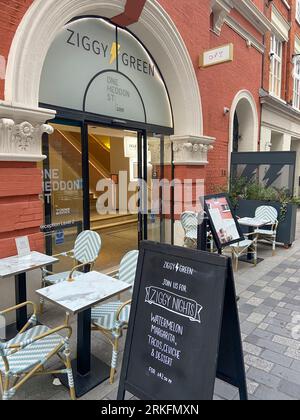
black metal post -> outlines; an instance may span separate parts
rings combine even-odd
[[[82,138],[82,166],[83,188],[83,207],[84,221],[83,226],[84,224],[84,230],[90,230],[90,202],[89,179],[89,140],[88,125],[84,123],[83,127]]]
[[[165,243],[166,231],[165,221],[164,202],[164,188],[161,181],[163,180],[164,183],[165,177],[165,161],[164,140],[164,136],[160,136],[160,174],[159,178],[160,184],[159,198],[160,202],[160,241],[161,243]]]
[[[198,250],[207,251],[207,242],[208,224],[208,220],[206,214],[201,215],[203,216],[199,215],[198,226],[198,241],[197,246]],[[203,218],[202,222],[201,219],[201,218]]]
[[[16,276],[15,277],[15,285],[16,305],[17,305],[21,304],[27,301],[26,280],[26,273],[23,273]],[[20,331],[26,324],[28,320],[27,310],[26,306],[16,311],[16,318],[17,330]]]
[[[147,133],[145,130],[143,133],[143,188],[143,204],[142,209],[144,216],[144,227],[143,225],[144,233],[144,240],[148,240],[148,190],[147,186],[148,180],[148,146]]]
[[[139,223],[138,230],[139,228],[138,238],[139,244],[143,239],[144,241],[144,218],[142,210],[143,206],[143,193],[142,188],[141,181],[143,178],[143,168],[142,164],[143,158],[143,140],[142,133],[138,131],[138,169],[139,189],[139,193],[138,212],[139,210],[138,217],[138,225]]]
[[[77,345],[77,370],[80,375],[84,376],[90,373],[91,367],[91,309],[90,309],[78,314],[78,322]]]
[[[171,244],[174,245],[175,241],[175,231],[174,233],[175,225],[175,173],[174,154],[173,144],[171,141],[171,186],[172,184],[171,191]]]

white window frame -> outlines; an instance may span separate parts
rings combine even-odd
[[[296,57],[298,58],[295,58],[293,76],[294,80],[293,95],[293,107],[297,109],[298,110],[300,110],[300,57]]]
[[[295,17],[297,22],[300,24],[300,0],[296,0],[296,15]]]
[[[270,55],[271,59],[270,68],[270,93],[279,98],[281,98],[282,78],[282,67],[283,59],[282,61],[283,51],[283,41],[279,37],[272,33],[271,38]]]

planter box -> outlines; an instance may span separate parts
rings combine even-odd
[[[284,221],[280,221],[279,224],[277,234],[277,242],[285,244],[287,246],[291,246],[295,240],[296,233],[297,213],[298,206],[295,204],[289,204],[287,209],[287,213]],[[267,205],[274,207],[278,212],[278,217],[280,220],[281,204],[277,202],[270,202],[251,200],[239,200],[236,210],[236,214],[240,217],[254,217],[256,209],[260,206]]]

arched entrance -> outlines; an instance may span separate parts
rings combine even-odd
[[[8,60],[5,89],[5,100],[13,104],[24,106],[34,109],[38,109],[40,80],[45,59],[49,49],[55,38],[67,22],[78,16],[95,15],[110,18],[119,14],[124,10],[124,0],[88,0],[46,0],[35,0],[20,24],[12,44]],[[198,84],[191,58],[179,32],[169,16],[158,2],[154,0],[148,0],[138,23],[134,24],[130,28],[144,44],[152,54],[165,79],[173,106],[175,135],[203,136],[203,128],[202,107]]]
[[[241,152],[253,152],[258,150],[258,138],[259,124],[256,104],[254,99],[250,92],[245,90],[238,93],[234,99],[231,107],[230,116],[229,136],[228,159],[229,174],[231,171],[231,154]],[[237,174],[231,173],[231,177],[235,178]]]
[[[250,152],[257,151],[258,147],[258,129],[259,127],[257,109],[254,99],[250,92],[246,91],[241,91],[236,96],[231,107],[230,120],[230,130],[229,155],[232,152]]]
[[[126,29],[119,27],[102,17],[92,16],[80,16],[67,23],[57,35],[49,49],[44,63],[40,81],[39,98],[40,107],[56,110],[56,119],[49,122],[54,130],[54,134],[43,138],[44,153],[47,157],[43,164],[44,176],[45,218],[46,222],[43,228],[47,236],[48,251],[57,254],[70,247],[81,229],[92,229],[101,235],[103,245],[101,254],[102,258],[99,269],[103,270],[115,268],[127,252],[137,248],[139,240],[150,239],[160,242],[170,242],[171,238],[166,232],[171,232],[170,211],[166,215],[160,206],[155,208],[154,197],[161,192],[153,192],[155,181],[163,178],[164,170],[171,162],[167,162],[164,152],[165,138],[174,133],[172,109],[167,89],[159,68],[139,39]]]
[[[233,144],[232,151],[234,152],[238,152],[239,150],[239,144],[240,136],[239,131],[240,133],[239,121],[238,114],[236,111],[234,115],[233,134]]]
[[[55,117],[55,112],[53,108],[46,109],[39,107],[39,90],[42,72],[46,57],[53,42],[63,27],[73,19],[82,16],[101,16],[108,19],[121,13],[124,9],[125,1],[121,0],[46,0],[35,0],[20,24],[13,41],[8,59],[5,87],[5,102],[21,114],[20,119],[26,118],[34,124],[40,124]],[[173,110],[174,129],[175,159],[179,163],[176,169],[180,172],[180,165],[198,165],[204,167],[207,163],[207,153],[215,139],[203,136],[203,129],[202,106],[198,83],[191,57],[177,28],[161,5],[155,0],[148,0],[138,23],[130,26],[130,31],[140,39],[152,56],[163,76],[170,98]],[[44,158],[39,151],[39,139],[35,142],[38,150],[33,154],[25,157],[32,162]],[[42,125],[40,130],[36,130],[38,138],[43,131],[49,132],[50,127]],[[159,140],[153,139],[153,149],[157,150]],[[171,156],[171,146],[166,152]],[[23,110],[26,110],[26,117],[23,116]],[[46,149],[43,155],[47,155]]]

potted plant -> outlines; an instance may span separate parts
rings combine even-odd
[[[297,209],[300,204],[300,199],[293,197],[286,189],[278,189],[274,187],[267,187],[256,181],[249,182],[247,179],[240,178],[240,179],[233,180],[231,184],[230,195],[232,202],[236,210],[236,214],[240,217],[254,217],[256,209],[260,206],[267,205],[274,207],[277,211],[279,224],[277,232],[277,242],[282,243],[287,247],[291,246],[295,240],[297,213]]]

